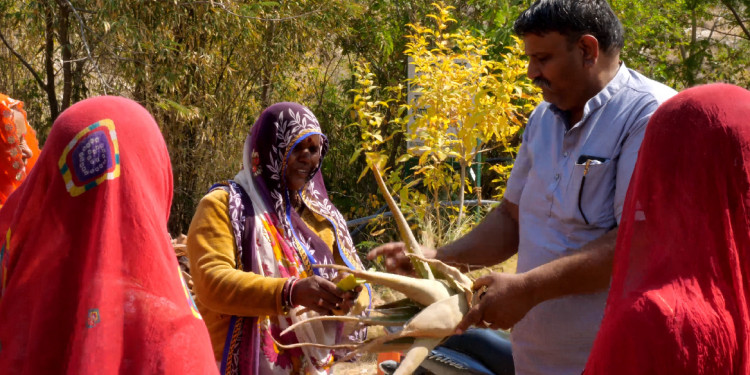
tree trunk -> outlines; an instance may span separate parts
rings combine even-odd
[[[440,210],[439,191],[440,190],[436,189],[433,192],[433,207],[435,211],[436,223],[437,232],[439,235],[443,233],[441,219]]]
[[[400,153],[400,151],[404,143],[404,136],[403,132],[396,132],[391,142],[392,145],[389,154],[388,160],[386,165],[390,168],[395,168],[397,159]],[[390,134],[389,132],[385,134]]]
[[[73,103],[77,102],[81,100],[87,96],[87,87],[86,87],[83,75],[83,69],[85,65],[85,61],[77,61],[74,68],[73,73],[73,80],[72,101]]]
[[[460,171],[461,171],[460,175],[459,202],[459,207],[458,222],[459,226],[462,221],[464,213],[464,194],[466,174],[466,170],[467,166],[464,163],[460,163]]]
[[[63,80],[63,86],[62,101],[60,111],[63,111],[70,106],[71,102],[72,83],[73,79],[71,64],[72,56],[72,47],[70,43],[69,28],[69,23],[71,10],[66,2],[58,0],[59,11],[58,24],[58,39],[61,49]]]
[[[273,76],[273,65],[271,61],[263,59],[264,63],[262,67],[261,80],[261,104],[264,109],[271,105],[270,101],[272,80]],[[274,48],[273,43],[275,32],[275,22],[268,20],[265,31],[264,40],[265,45],[264,49],[269,52],[264,55],[270,56]]]
[[[45,89],[47,96],[50,109],[51,120],[53,121],[59,116],[59,108],[55,90],[54,50],[54,36],[55,32],[54,27],[54,14],[51,3],[47,2],[45,6],[45,54],[44,58],[45,62],[46,80],[46,85]]]

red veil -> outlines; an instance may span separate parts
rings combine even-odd
[[[750,288],[750,92],[732,85],[714,84],[686,90],[663,104],[654,114],[648,126],[628,193],[616,246],[612,284],[603,321],[586,368],[585,374],[750,374],[750,324],[748,297]]]
[[[207,374],[217,372],[207,331],[182,281],[166,227],[172,196],[172,175],[166,145],[154,120],[143,107],[127,99],[115,97],[99,97],[80,102],[66,110],[54,123],[42,153],[26,181],[8,200],[0,213],[0,249],[2,285],[0,301],[0,368],[4,374]]]
[[[13,99],[3,94],[0,94],[0,206],[2,206],[8,197],[23,181],[28,173],[35,163],[38,157],[40,152],[35,130],[28,124],[26,112],[24,111],[23,102]],[[25,168],[22,158],[21,143],[18,137],[18,130],[25,134],[23,137],[32,153],[34,155],[26,161]],[[23,122],[25,125],[25,129],[17,129],[12,110],[16,110],[23,115]]]

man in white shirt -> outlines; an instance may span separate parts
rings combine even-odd
[[[518,253],[517,274],[494,273],[477,280],[474,288],[486,288],[480,302],[472,308],[458,327],[460,333],[473,324],[494,328],[513,328],[511,339],[516,374],[581,374],[602,318],[612,267],[612,260],[623,202],[648,120],[659,105],[676,92],[627,68],[619,57],[623,42],[623,27],[605,0],[538,0],[518,17],[514,27],[516,33],[523,38],[529,59],[528,76],[542,89],[544,100],[530,116],[502,203],[488,214],[484,221],[464,237],[437,250],[424,248],[425,254],[456,265],[495,265]],[[386,255],[386,267],[395,272],[410,272],[400,242],[374,249],[368,256]]]

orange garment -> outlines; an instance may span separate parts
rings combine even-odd
[[[29,170],[33,167],[40,152],[36,134],[27,121],[27,115],[23,108],[23,102],[11,98],[4,94],[0,94],[0,207],[4,204],[8,196],[24,181]],[[33,156],[24,162],[21,149],[24,142],[29,147]],[[22,121],[24,128],[18,130],[16,118],[19,112],[23,117]]]

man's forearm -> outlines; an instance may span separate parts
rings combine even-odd
[[[613,259],[618,229],[615,228],[597,239],[586,244],[578,253],[567,256],[535,268],[525,273],[525,278],[533,295],[534,300],[538,303],[551,299],[574,294],[592,293],[605,290],[609,285],[612,273]]]
[[[479,225],[466,235],[451,243],[438,249],[436,258],[447,263],[455,265],[465,270],[494,265],[507,259],[517,252],[518,246],[518,209],[516,205],[504,200],[501,204],[491,211]]]

